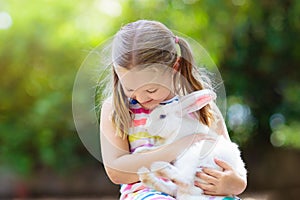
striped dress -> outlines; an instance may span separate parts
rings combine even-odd
[[[150,110],[145,109],[141,107],[139,103],[135,100],[130,100],[130,109],[134,114],[133,125],[130,129],[128,137],[130,148],[131,153],[134,153],[138,148],[149,147],[157,146],[163,144],[162,138],[158,136],[152,136],[146,131],[145,126],[147,118],[150,112]],[[125,184],[121,185],[120,194],[120,200],[175,200],[175,198],[169,195],[159,191],[146,187],[140,182],[129,184]],[[168,104],[174,101],[178,101],[179,98],[176,96],[169,100],[159,103],[162,105]],[[207,197],[207,200],[228,199],[226,200],[235,199],[239,198],[225,197],[227,198],[213,197]]]

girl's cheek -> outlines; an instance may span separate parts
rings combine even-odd
[[[161,91],[160,91],[153,96],[152,98],[156,100],[162,100],[162,101],[166,99],[169,95],[169,92],[165,90]]]
[[[158,99],[162,98],[163,95],[164,97],[164,92],[160,90],[158,90],[158,91],[152,94],[152,98],[154,99]]]

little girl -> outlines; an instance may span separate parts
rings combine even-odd
[[[114,37],[112,46],[113,74],[113,81],[112,96],[105,100],[102,106],[100,123],[101,135],[101,147],[103,162],[107,173],[112,182],[116,184],[121,184],[121,200],[141,200],[174,199],[174,197],[144,186],[140,183],[137,173],[138,169],[144,166],[149,168],[154,161],[164,161],[171,162],[190,145],[204,138],[201,134],[197,134],[180,138],[180,137],[171,144],[163,145],[162,137],[150,136],[143,127],[146,123],[148,114],[158,105],[167,104],[178,99],[178,95],[185,95],[194,91],[203,89],[208,86],[204,82],[194,75],[194,60],[189,46],[185,40],[176,36],[162,24],[156,21],[140,20],[124,26]],[[208,184],[195,182],[195,186],[202,188],[205,194],[215,196],[233,196],[242,193],[246,187],[246,179],[237,174],[228,164],[216,158],[215,163],[223,168],[222,172],[207,168],[195,175],[207,182]],[[216,105],[207,105],[195,114],[199,120],[219,134],[229,138],[223,119]],[[144,153],[134,153],[135,150],[142,147],[162,145],[154,150]],[[177,46],[180,50],[178,55]]]

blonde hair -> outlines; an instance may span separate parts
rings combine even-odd
[[[188,44],[185,40],[174,35],[166,26],[159,22],[146,20],[140,20],[126,25],[120,29],[113,39],[112,50],[112,58],[114,65],[123,67],[130,69],[136,66],[146,66],[149,64],[158,63],[172,68],[176,62],[178,55],[177,56],[176,42],[179,46],[181,55],[179,59],[178,72],[174,77],[174,87],[177,94],[185,95],[194,91],[204,89],[204,84],[195,77],[193,73],[194,67],[194,61],[191,50]],[[113,66],[113,105],[112,122],[119,136],[125,138],[131,125],[133,115],[129,108],[129,101],[124,92],[114,68]],[[208,104],[196,113],[201,122],[207,125],[210,125],[213,118],[210,106]]]

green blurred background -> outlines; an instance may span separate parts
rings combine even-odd
[[[283,194],[286,200],[300,194],[300,107],[300,1],[292,0],[230,0],[226,1],[210,0],[54,0],[0,0],[0,184],[0,197],[78,196],[82,195],[99,196],[113,194],[117,197],[118,187],[112,184],[104,173],[102,164],[94,159],[83,146],[76,132],[72,116],[72,89],[77,71],[87,54],[101,42],[110,37],[124,24],[140,19],[158,20],[169,27],[193,38],[203,45],[216,63],[223,78],[227,94],[227,112],[226,121],[232,139],[241,145],[249,173],[249,182],[246,192],[266,191],[276,193],[279,200]]]

